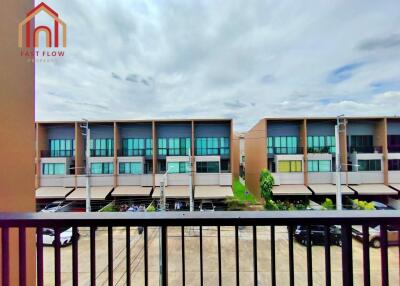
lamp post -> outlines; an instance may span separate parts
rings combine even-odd
[[[336,195],[336,210],[342,210],[342,202],[341,181],[341,164],[340,143],[340,127],[341,125],[345,125],[345,122],[341,122],[341,118],[345,115],[341,115],[337,116],[337,123],[335,127],[335,132],[336,152],[336,184],[337,188]]]

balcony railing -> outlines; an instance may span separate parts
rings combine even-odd
[[[228,147],[222,147],[218,148],[196,148],[195,151],[195,155],[198,156],[209,156],[220,155],[224,155],[229,156],[230,154],[230,148]]]
[[[389,144],[388,148],[388,152],[391,153],[400,153],[400,146],[390,146]]]
[[[322,147],[308,147],[307,149],[308,153],[323,153],[334,154],[336,151],[336,147],[334,146],[324,146]]]
[[[42,150],[41,149],[40,154],[42,158],[51,157],[73,157],[74,155],[74,150]]]
[[[119,150],[118,151],[118,156],[145,156],[146,152],[146,150],[144,149],[121,149]]]
[[[382,153],[382,146],[350,146],[349,151],[351,153]]]
[[[325,236],[323,243],[324,251],[324,273],[326,285],[331,285],[332,275],[331,242],[334,234],[342,248],[340,260],[333,263],[341,265],[341,279],[344,286],[353,285],[353,252],[352,225],[362,225],[361,235],[363,259],[363,275],[364,285],[370,285],[370,281],[377,281],[375,276],[371,280],[369,225],[380,225],[380,278],[382,285],[389,285],[389,266],[394,267],[394,278],[398,273],[397,257],[393,266],[388,264],[388,225],[400,224],[400,215],[398,211],[311,211],[265,212],[205,212],[107,213],[0,213],[2,268],[3,285],[10,285],[10,246],[12,242],[9,233],[10,229],[15,228],[19,229],[19,267],[18,272],[21,285],[27,284],[32,285],[34,281],[26,281],[26,259],[33,259],[26,254],[27,229],[36,228],[37,252],[37,285],[42,286],[44,282],[43,230],[49,228],[54,229],[54,278],[53,285],[61,285],[61,254],[60,229],[72,227],[72,251],[63,253],[63,255],[71,255],[72,267],[71,273],[66,273],[72,279],[72,285],[77,285],[80,280],[78,268],[79,263],[78,248],[78,227],[86,227],[90,228],[88,248],[90,269],[90,285],[95,285],[98,278],[96,271],[97,235],[101,227],[107,227],[107,259],[108,285],[114,285],[114,246],[113,229],[121,226],[125,228],[125,260],[126,264],[125,283],[131,285],[132,264],[131,245],[131,228],[140,226],[143,231],[142,239],[138,239],[142,247],[143,259],[138,260],[143,266],[144,286],[149,284],[149,228],[155,229],[159,236],[159,243],[151,243],[152,247],[159,247],[160,253],[159,266],[161,285],[168,285],[168,260],[177,261],[183,286],[187,282],[185,276],[187,263],[193,263],[193,257],[198,255],[199,267],[199,285],[204,285],[204,260],[215,259],[219,285],[227,283],[222,274],[222,260],[231,259],[235,269],[234,275],[237,285],[239,285],[244,256],[239,254],[241,246],[252,251],[246,253],[246,258],[252,265],[253,285],[277,285],[277,260],[283,251],[288,253],[287,270],[278,274],[287,276],[290,285],[295,285],[296,279],[305,279],[295,276],[296,263],[301,259],[301,270],[306,265],[308,285],[313,285],[313,254],[314,234],[311,230],[312,226],[319,225]],[[261,271],[270,271],[271,275],[259,275],[259,260],[267,245],[258,245],[259,236],[266,236],[265,232],[261,233],[261,227],[269,229],[270,246],[268,250],[271,267]],[[234,234],[231,251],[233,256],[223,257],[222,246],[229,241],[221,238],[221,227],[231,227]],[[303,242],[306,247],[306,257],[295,254],[294,237],[299,232],[294,230],[297,225],[304,226]],[[185,229],[192,229],[196,226],[198,241],[197,250],[191,249],[190,261],[185,251],[185,243],[193,242],[193,235],[190,240],[185,239]],[[204,238],[210,243],[210,236],[202,236],[207,226],[215,229],[215,248],[204,247]],[[282,243],[282,233],[279,233],[279,243],[276,239],[276,230],[277,226],[287,226],[287,245]],[[244,225],[250,228],[249,238],[241,239],[240,231]],[[334,225],[340,226],[338,233],[332,234],[331,230]],[[168,251],[168,243],[174,243],[174,251]],[[179,235],[168,236],[169,231],[179,231]],[[178,246],[179,252],[175,251],[177,240],[179,238]],[[175,266],[173,276],[177,277]],[[400,255],[397,250],[394,255]],[[133,266],[136,270],[139,264]],[[279,268],[285,267],[280,263]],[[397,233],[398,243],[400,238]],[[318,266],[318,272],[322,268]],[[245,245],[250,242],[251,246]]]
[[[93,157],[113,157],[114,155],[114,150],[112,149],[91,149],[90,152],[91,153],[90,156]]]
[[[268,153],[271,154],[303,154],[303,147],[268,147]]]

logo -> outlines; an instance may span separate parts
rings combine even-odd
[[[67,48],[67,27],[65,22],[60,19],[59,14],[43,2],[42,2],[26,14],[25,19],[18,24],[18,47],[21,48],[21,56],[32,58],[40,59],[47,58],[45,59],[65,56],[64,55],[64,51],[59,48]],[[35,27],[34,22],[35,18],[40,12],[44,12],[49,18],[51,22],[51,25],[42,25]],[[45,45],[41,47],[40,38],[40,34],[44,34]]]

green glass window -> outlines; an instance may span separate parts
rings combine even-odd
[[[308,152],[311,153],[334,153],[336,152],[335,143],[335,136],[308,136],[307,139],[307,144]]]
[[[120,163],[119,164],[119,174],[143,174],[143,167],[142,163],[138,162],[122,162]]]
[[[146,148],[145,155],[148,156],[152,156],[153,154],[153,140],[149,138],[145,140],[146,147],[144,148]]]
[[[145,143],[147,144],[147,139],[148,140],[152,140],[153,139],[135,138],[127,138],[122,140],[122,144],[123,156],[142,156],[147,155],[148,151],[147,149],[147,145],[145,148]],[[150,145],[150,149],[152,149],[152,142],[148,143]]]
[[[274,137],[269,136],[267,140],[268,140],[268,153],[273,154],[297,154],[298,150],[298,137],[294,136],[272,136]]]
[[[175,173],[187,173],[189,170],[188,163],[186,162],[169,162],[168,161],[167,166],[168,173],[172,174]]]
[[[330,160],[308,160],[308,172],[331,172],[332,169]]]
[[[104,163],[91,163],[91,173],[94,174],[113,174],[114,172],[114,167],[113,163],[106,162]]]
[[[165,138],[158,138],[158,155],[167,155],[167,139]]]
[[[219,173],[219,162],[207,161],[209,162],[196,162],[196,172],[199,173]]]
[[[108,138],[100,139],[91,139],[90,142],[91,151],[91,155],[95,157],[110,157],[114,156],[114,139]]]
[[[49,140],[50,152],[50,157],[71,157],[75,155],[74,152],[74,140],[72,139],[51,139]]]
[[[229,155],[230,153],[230,141],[229,137],[205,137],[203,138],[196,138],[196,155]]]
[[[358,160],[358,171],[381,171],[381,160]]]
[[[43,175],[65,175],[66,173],[66,167],[64,163],[44,163],[42,166],[42,171]]]
[[[221,137],[223,138],[220,138],[220,154],[223,155],[229,155],[230,153],[229,138],[225,137]]]

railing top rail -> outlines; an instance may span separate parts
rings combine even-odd
[[[347,225],[374,224],[400,224],[400,212],[397,210],[387,210],[383,211],[274,211],[256,212],[248,211],[234,212],[230,211],[224,212],[171,212],[139,213],[41,213],[0,213],[0,227],[36,227],[91,226],[196,226],[201,225],[205,226],[262,225],[286,225],[309,224],[320,225],[324,224],[329,225],[338,225],[343,224]]]

